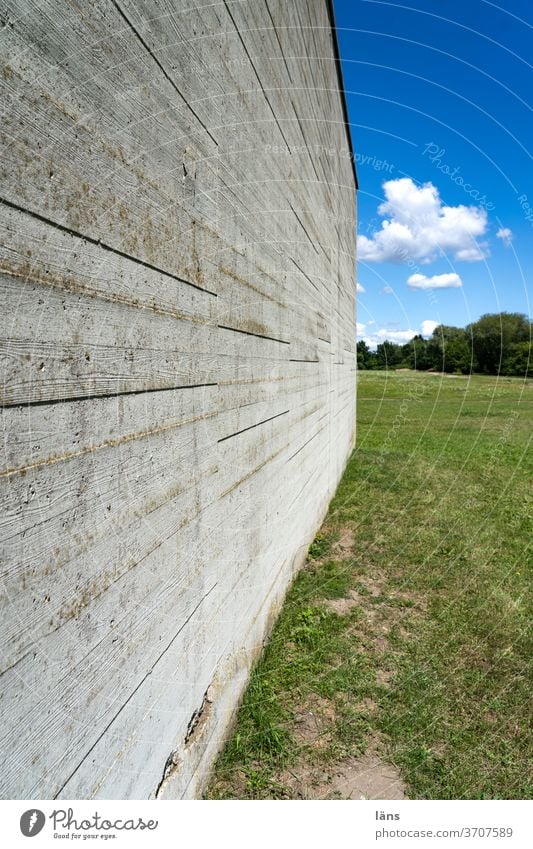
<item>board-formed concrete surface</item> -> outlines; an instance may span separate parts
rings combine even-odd
[[[2,559],[0,785],[2,798],[197,798],[237,707],[248,673],[333,494],[354,442],[355,386],[355,180],[329,4],[323,0],[237,0],[206,5],[198,0],[99,0],[83,3],[54,0],[0,0],[2,74],[0,248],[2,429]]]

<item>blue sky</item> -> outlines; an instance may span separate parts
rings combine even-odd
[[[533,257],[533,193],[530,143],[533,133],[531,56],[533,9],[532,0],[403,0],[335,0],[336,23],[360,187],[358,197],[358,283],[365,290],[358,295],[358,335],[373,344],[386,337],[399,342],[423,328],[428,334],[436,322],[463,326],[486,312],[517,311],[531,315],[531,272]]]

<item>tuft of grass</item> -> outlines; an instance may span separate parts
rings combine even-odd
[[[399,767],[412,798],[442,799],[529,798],[533,788],[529,763],[532,744],[528,719],[531,656],[531,456],[528,452],[533,402],[532,381],[486,377],[457,378],[416,373],[368,372],[359,375],[358,440],[323,527],[310,547],[307,565],[297,576],[263,654],[252,673],[233,736],[219,758],[208,793],[215,798],[287,798],[292,795],[284,780],[288,770],[297,771],[303,763],[339,763],[371,747]],[[320,739],[302,735],[300,718],[305,710],[320,717]],[[354,540],[352,551],[344,552],[333,545],[346,530]]]
[[[309,547],[308,554],[308,560],[317,560],[327,554],[331,548],[332,540],[330,536],[325,533],[319,531],[316,535],[315,538]]]

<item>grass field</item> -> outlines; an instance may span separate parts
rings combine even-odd
[[[531,455],[527,451],[533,417],[533,383],[511,378],[460,377],[410,372],[363,372],[359,375],[357,444],[323,526],[309,552],[307,563],[293,584],[269,642],[252,675],[233,736],[218,760],[208,793],[209,798],[325,798],[346,795],[336,778],[367,764],[383,763],[410,798],[450,799],[519,798],[531,796],[531,751],[528,664],[531,660],[530,559],[527,554],[531,536]]]

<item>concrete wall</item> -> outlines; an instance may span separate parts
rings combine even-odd
[[[243,0],[206,5],[197,0],[0,0],[2,75],[0,248],[2,428],[2,556],[0,790],[2,797],[131,798],[197,796],[232,717],[249,671],[287,588],[327,508],[354,442],[355,371],[354,260],[355,185],[328,5],[324,0]]]

